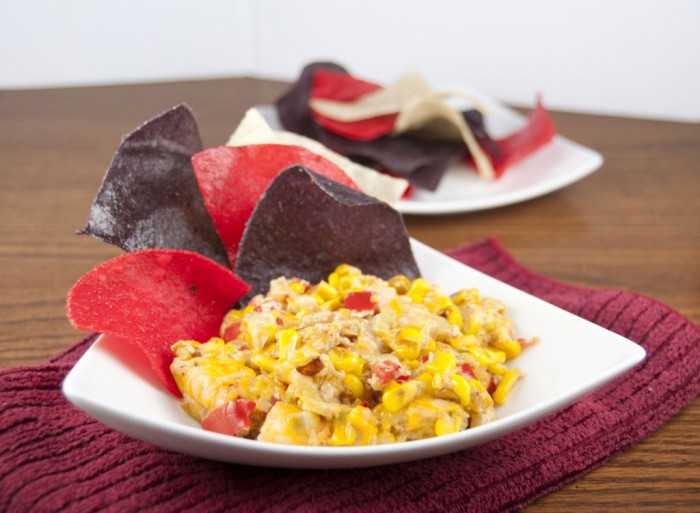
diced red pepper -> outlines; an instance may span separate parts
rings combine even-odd
[[[474,372],[470,366],[466,363],[463,363],[460,368],[462,373],[470,375],[472,378],[476,378],[476,376]]]
[[[382,384],[386,384],[395,379],[402,367],[397,363],[391,360],[381,360],[383,361],[376,363],[372,369],[372,375]]]
[[[201,424],[203,429],[229,435],[233,435],[246,434],[251,426],[251,415],[256,405],[253,401],[241,399],[236,399],[218,407],[213,410],[203,419]]]
[[[491,376],[488,388],[487,390],[490,395],[492,395],[495,391],[497,387],[497,384],[493,376]]]
[[[372,293],[368,291],[360,291],[358,292],[349,292],[342,304],[342,308],[359,311],[365,311],[370,310],[374,312],[378,312],[378,306],[372,299]]]
[[[364,95],[383,89],[380,85],[358,79],[346,73],[318,69],[313,76],[310,98],[325,99],[346,102],[352,102]],[[384,115],[362,120],[347,122],[340,121],[326,117],[311,110],[312,115],[317,123],[328,130],[349,139],[360,140],[371,140],[390,133],[394,127],[397,115],[393,114]]]
[[[236,322],[226,327],[221,337],[226,341],[230,341],[235,340],[238,336],[240,332],[241,326],[241,322]]]

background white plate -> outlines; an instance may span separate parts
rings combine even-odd
[[[419,266],[425,278],[440,285],[449,293],[465,287],[477,287],[483,294],[499,298],[506,303],[509,315],[515,322],[520,337],[540,336],[540,343],[526,350],[514,363],[525,375],[509,396],[507,403],[497,409],[499,419],[491,423],[451,435],[418,441],[379,446],[359,447],[309,447],[274,444],[238,438],[205,431],[180,408],[179,401],[134,368],[126,365],[109,339],[102,337],[84,354],[64,380],[63,392],[72,403],[90,415],[113,428],[156,445],[209,459],[263,466],[303,468],[331,468],[368,466],[401,462],[435,456],[479,445],[517,429],[571,402],[629,369],[645,357],[645,351],[635,343],[468,267],[413,239],[412,245]]]
[[[475,211],[504,206],[541,196],[574,183],[595,171],[603,164],[602,154],[557,134],[549,144],[506,170],[498,180],[488,181],[479,178],[475,171],[462,163],[454,163],[449,167],[435,192],[414,188],[412,198],[399,201],[395,208],[405,214],[445,214]],[[488,133],[495,139],[501,138],[523,127],[527,117],[478,92],[461,88],[452,88],[476,98],[486,109],[485,122]],[[274,106],[264,105],[256,107],[274,129],[279,129],[281,125]]]

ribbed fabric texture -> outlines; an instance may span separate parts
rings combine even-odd
[[[437,458],[391,466],[349,470],[286,470],[243,466],[214,462],[163,450],[114,431],[77,410],[64,399],[59,388],[64,376],[97,336],[85,338],[42,365],[0,371],[0,511],[23,512],[128,512],[132,511],[279,512],[505,512],[524,507],[532,501],[595,468],[654,431],[698,395],[700,388],[700,330],[681,315],[653,299],[627,291],[573,287],[534,274],[515,262],[495,239],[487,239],[447,252],[454,258],[637,342],[646,348],[649,357],[634,369],[567,408],[518,431],[480,447]]]

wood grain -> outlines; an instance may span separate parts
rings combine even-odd
[[[272,101],[286,84],[244,78],[181,83],[23,91],[0,91],[0,367],[38,363],[75,341],[79,335],[64,319],[65,292],[82,273],[120,251],[89,237],[74,234],[86,221],[89,206],[121,137],[152,116],[184,101],[196,112],[206,146],[224,143],[248,107]],[[406,220],[410,235],[438,249],[447,249],[482,237],[497,236],[518,260],[540,274],[579,285],[621,288],[643,293],[673,307],[698,326],[700,319],[700,129],[697,125],[554,112],[560,134],[601,151],[606,161],[599,171],[577,183],[543,197],[497,209],[459,215],[426,217],[408,216]],[[697,400],[651,436],[598,469],[533,503],[527,512],[657,511],[696,512],[700,503],[700,404]]]

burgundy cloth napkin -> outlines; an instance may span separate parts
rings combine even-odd
[[[454,249],[448,254],[488,274],[640,343],[649,352],[646,360],[628,373],[570,406],[512,434],[479,447],[440,457],[398,465],[348,470],[292,470],[252,467],[214,462],[157,448],[115,431],[93,420],[66,402],[59,389],[65,374],[95,339],[93,334],[41,365],[0,371],[0,511],[25,512],[153,511],[334,512],[502,512],[522,508],[543,495],[597,467],[655,430],[698,395],[700,388],[700,330],[672,309],[647,297],[627,291],[573,287],[535,275],[513,260],[495,239],[488,239]]]

